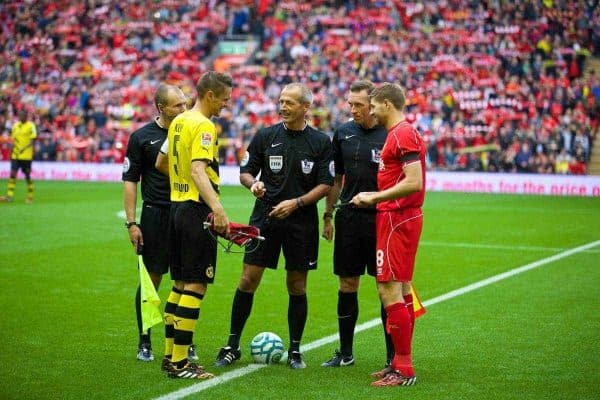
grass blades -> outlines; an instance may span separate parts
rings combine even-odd
[[[163,350],[163,328],[159,324],[152,334],[156,362],[146,364],[135,360],[137,339],[133,300],[137,281],[136,260],[118,211],[122,210],[122,185],[107,183],[37,182],[34,205],[24,205],[24,184],[19,180],[14,203],[0,205],[0,306],[3,311],[1,330],[5,345],[0,357],[0,396],[4,399],[152,399],[194,384],[188,381],[170,380],[158,369]],[[405,395],[413,399],[450,398],[528,398],[596,399],[600,385],[600,351],[596,343],[600,328],[600,307],[598,300],[600,247],[596,247],[430,307],[427,314],[417,322],[413,354],[418,381],[414,388],[371,388],[368,374],[384,365],[383,335],[380,326],[356,334],[355,343],[356,366],[329,370],[319,366],[332,355],[336,342],[305,352],[308,369],[293,372],[283,365],[271,366],[208,389],[195,397],[206,396],[215,399],[243,399],[264,398],[309,399],[386,398]],[[445,193],[429,193],[426,200],[424,229],[414,281],[424,301],[497,274],[599,239],[600,199]],[[253,312],[244,331],[242,359],[230,368],[216,369],[211,364],[227,337],[232,297],[241,273],[241,255],[219,253],[216,281],[209,289],[201,311],[195,338],[202,364],[211,372],[222,374],[250,364],[249,341],[259,331],[270,330],[280,335],[287,344],[287,299],[284,270],[267,271],[255,299]],[[332,244],[321,239],[319,269],[308,276],[309,317],[303,342],[307,344],[336,332],[337,279],[331,273]],[[247,222],[253,201],[246,189],[226,186],[221,197],[231,221]],[[364,277],[361,282],[359,323],[379,318],[379,305],[372,277]],[[163,303],[169,289],[169,280],[166,276],[159,291]]]

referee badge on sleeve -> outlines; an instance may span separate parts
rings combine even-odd
[[[371,149],[371,161],[378,164],[380,162],[381,158],[381,150],[374,148],[376,149]]]
[[[242,159],[240,163],[240,166],[243,167],[247,166],[247,165],[249,161],[250,155],[248,151],[246,151],[243,158]]]
[[[125,157],[123,163],[123,173],[125,173],[129,171],[130,167],[130,161],[128,157]]]

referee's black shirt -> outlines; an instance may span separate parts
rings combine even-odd
[[[303,130],[299,131],[288,130],[282,122],[272,126],[261,129],[257,132],[248,147],[246,156],[241,164],[240,173],[249,173],[256,177],[260,173],[260,180],[265,183],[266,192],[263,200],[276,205],[281,201],[299,197],[320,184],[333,185],[333,174],[334,176],[331,141],[327,135],[307,125]]]
[[[170,204],[170,189],[169,178],[158,171],[155,167],[156,158],[162,144],[167,136],[167,130],[162,128],[153,120],[130,135],[123,167],[122,181],[138,182],[141,178],[141,192],[143,201],[150,204],[165,206]]]
[[[381,152],[387,136],[387,130],[381,125],[377,125],[370,129],[365,128],[353,121],[349,121],[338,128],[334,134],[332,141],[333,147],[333,155],[335,163],[335,174],[345,175],[345,183],[339,198],[342,203],[349,202],[357,193],[365,191],[377,191],[377,174]]]

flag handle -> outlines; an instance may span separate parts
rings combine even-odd
[[[265,239],[265,237],[260,235],[253,235],[243,232],[235,232],[235,235],[248,237],[252,239],[256,239],[260,241],[264,241]],[[210,228],[212,224],[209,222],[204,221],[203,224],[204,229],[208,229]]]

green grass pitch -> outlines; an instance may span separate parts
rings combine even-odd
[[[157,326],[152,333],[156,362],[146,364],[135,360],[137,339],[132,296],[137,283],[136,259],[118,211],[122,210],[122,184],[101,183],[37,182],[35,204],[24,205],[24,182],[19,179],[14,203],[0,205],[0,297],[2,349],[0,353],[0,399],[153,399],[190,386],[195,382],[168,379],[158,370],[163,350],[163,326]],[[369,374],[384,365],[383,334],[380,326],[358,332],[355,339],[356,366],[329,370],[320,366],[338,345],[334,342],[304,352],[308,369],[294,372],[283,365],[274,365],[211,387],[188,398],[233,399],[564,399],[597,399],[600,395],[600,245],[431,306],[426,315],[418,320],[412,349],[418,385],[407,388],[371,388]],[[429,193],[426,200],[424,228],[414,281],[424,301],[487,278],[600,239],[600,199],[444,193]],[[267,271],[255,299],[254,308],[243,335],[243,357],[236,365],[220,370],[212,366],[216,354],[227,338],[232,297],[241,272],[241,255],[219,253],[216,281],[207,291],[195,337],[202,364],[218,375],[250,365],[249,342],[256,333],[266,330],[279,334],[287,344],[287,301],[284,270]],[[305,345],[337,332],[336,308],[337,282],[331,271],[332,245],[322,239],[318,270],[308,275],[309,316],[303,341]],[[231,221],[247,222],[253,201],[249,192],[238,187],[224,187],[222,199]],[[366,277],[361,281],[359,324],[380,316],[374,281]],[[165,278],[159,292],[164,303],[170,281]],[[6,180],[0,182],[0,191],[5,189]]]

